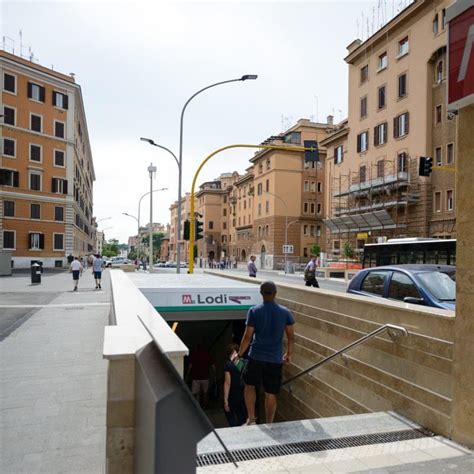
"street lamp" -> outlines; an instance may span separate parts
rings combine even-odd
[[[155,176],[157,169],[151,162],[150,167],[147,168],[149,173],[150,179],[150,213],[149,236],[149,251],[150,255],[149,266],[149,271],[151,274],[153,267],[153,210],[153,179]]]
[[[113,218],[111,217],[105,217],[107,218],[102,218],[96,221],[96,225],[97,224],[102,221],[107,220]]]
[[[137,259],[138,257],[138,252],[139,234],[139,229],[140,227],[139,222],[139,218],[136,217],[136,216],[123,212],[122,214],[126,216],[130,217],[136,220],[137,222],[138,233],[137,236],[137,249],[136,247]]]
[[[179,155],[179,159],[167,148],[157,144],[153,140],[145,138],[141,138],[142,141],[145,141],[152,145],[163,149],[171,154],[175,160],[178,166],[178,198],[177,221],[177,257],[176,255],[177,263],[177,273],[180,273],[181,268],[181,248],[180,244],[181,234],[182,197],[182,165],[183,143],[184,119],[184,113],[189,103],[199,94],[211,88],[221,85],[233,82],[237,82],[249,80],[256,80],[259,76],[248,74],[240,77],[240,78],[217,82],[201,89],[192,95],[185,103],[182,109],[180,119]],[[191,221],[195,217],[191,216]]]

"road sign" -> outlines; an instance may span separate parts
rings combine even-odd
[[[474,104],[474,6],[467,7],[472,2],[459,0],[448,9],[449,28],[448,51],[448,107],[454,108],[464,107],[470,104]]]
[[[283,245],[283,254],[293,254],[294,252],[294,246],[292,245]]]

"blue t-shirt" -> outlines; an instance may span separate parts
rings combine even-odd
[[[283,359],[282,346],[285,329],[287,325],[292,325],[296,322],[289,310],[285,307],[273,302],[264,302],[264,303],[253,307],[250,309],[247,316],[246,325],[255,328],[253,339],[250,345],[249,357],[255,360],[274,363],[282,363]]]
[[[93,271],[96,272],[100,272],[102,271],[103,261],[101,258],[96,258],[93,263]]]

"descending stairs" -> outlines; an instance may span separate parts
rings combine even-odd
[[[239,469],[234,466],[212,433],[198,444],[197,462],[198,474],[235,472],[256,474],[263,472],[299,473],[364,472],[375,470],[379,472],[421,472],[432,473],[449,471],[459,473],[474,473],[474,457],[472,452],[453,442],[426,430],[409,420],[393,412],[382,412],[355,415],[242,427],[218,429],[219,434],[237,461]]]

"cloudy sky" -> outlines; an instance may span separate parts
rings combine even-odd
[[[158,168],[155,188],[169,187],[168,191],[156,193],[154,221],[169,222],[169,204],[177,199],[177,166],[170,155],[139,141],[139,136],[149,137],[178,153],[179,119],[181,108],[189,96],[208,84],[249,74],[258,74],[258,80],[227,84],[203,93],[189,105],[185,118],[183,188],[189,190],[193,174],[199,162],[216,148],[233,143],[258,143],[290,126],[299,118],[325,119],[330,113],[339,121],[347,112],[347,69],[343,60],[347,45],[357,37],[362,14],[376,24],[380,4],[384,4],[387,18],[408,0],[328,1],[250,1],[188,2],[140,1],[129,2],[15,1],[1,0],[1,34],[14,40],[18,54],[20,29],[23,33],[24,53],[29,45],[41,64],[64,73],[74,72],[83,92],[97,180],[94,186],[94,212],[98,219],[112,217],[100,224],[99,228],[113,227],[106,231],[106,238],[117,237],[123,242],[136,230],[136,222],[121,213],[137,214],[138,197],[149,190],[148,166],[152,161]],[[229,151],[215,157],[203,171],[200,181],[212,179],[227,171],[243,172],[252,153]],[[148,203],[143,200],[142,216],[148,216]]]

